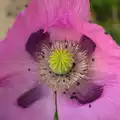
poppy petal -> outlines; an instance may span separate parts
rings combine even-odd
[[[25,12],[26,20],[26,22],[30,28],[31,26],[35,29],[38,29],[42,27],[42,28],[46,28],[54,24],[55,24],[56,21],[62,18],[64,19],[65,18],[69,15],[79,16],[80,19],[87,21],[90,19],[89,4],[89,0],[32,0],[29,5]]]
[[[0,119],[3,120],[17,120],[40,120],[38,119],[45,120],[52,120],[54,119],[55,107],[54,95],[52,92],[46,85],[42,84],[38,85],[39,78],[37,75],[36,71],[36,67],[30,63],[23,64],[15,63],[8,64],[10,63],[6,64],[1,65],[0,73],[1,71],[0,78]]]
[[[94,52],[91,57],[91,64],[89,76],[94,84],[95,83],[105,86],[104,87],[103,92],[101,97],[98,99],[90,103],[82,105],[82,104],[74,102],[74,100],[69,99],[65,96],[58,94],[58,111],[59,119],[62,120],[67,120],[65,119],[74,120],[72,119],[80,120],[78,119],[87,120],[99,120],[97,119],[104,120],[119,120],[120,116],[119,113],[120,105],[118,101],[120,100],[119,93],[120,95],[120,89],[119,91],[120,83],[120,77],[119,73],[120,69],[120,48],[115,42],[110,35],[106,35],[103,28],[98,25],[84,22],[76,18],[71,18],[71,23],[76,30],[81,34],[86,36],[92,40],[96,44],[96,48]],[[88,89],[87,85],[85,88],[87,87]],[[83,91],[84,93],[84,88]]]

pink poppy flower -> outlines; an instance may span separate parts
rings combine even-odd
[[[120,48],[112,39],[110,35],[106,33],[103,28],[96,24],[89,23],[90,12],[89,11],[89,0],[32,0],[27,8],[18,15],[15,22],[12,27],[9,29],[5,40],[0,42],[0,113],[0,120],[54,120],[54,115],[57,108],[59,120],[104,120],[120,120],[120,96],[119,98],[120,90],[120,77],[119,73],[120,67]]]

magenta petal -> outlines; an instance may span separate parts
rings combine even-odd
[[[70,13],[71,11],[75,17],[75,15],[78,16],[81,20],[88,21],[90,18],[90,4],[89,0],[69,0],[71,3],[71,8],[70,11],[71,9]]]
[[[31,29],[31,25],[34,29],[38,28],[37,29],[41,27],[46,28],[54,24],[55,24],[56,21],[62,18],[64,19],[65,18],[69,15],[72,15],[77,16],[81,19],[87,21],[88,21],[90,17],[89,4],[89,0],[32,0],[25,12],[26,18],[26,22],[29,26]]]
[[[59,120],[67,120],[65,119],[74,120],[72,119],[78,120],[82,119],[83,120],[119,120],[120,116],[120,98],[119,96],[120,92],[119,87],[120,89],[120,85],[119,77],[117,78],[116,79],[114,75],[108,77],[109,81],[109,85],[105,86],[104,91],[102,97],[94,102],[84,105],[76,104],[72,99],[72,101],[65,98],[67,97],[64,96],[59,94],[57,100],[58,98],[58,110]],[[112,81],[116,81],[113,85]],[[117,82],[118,80],[119,82]]]
[[[96,43],[96,45],[98,48],[99,49],[110,55],[110,54],[114,55],[113,54],[116,56],[118,56],[120,51],[119,52],[120,48],[119,46],[118,48],[118,46],[109,34],[105,34],[105,30],[100,26],[96,24],[92,24],[84,21],[82,21],[78,18],[70,17],[70,19],[69,19],[71,24],[75,29],[76,30],[80,33],[87,36],[88,37]],[[111,50],[111,52],[108,51]]]
[[[59,120],[67,120],[65,119],[71,120],[75,119],[76,120],[81,120],[79,119],[86,120],[119,120],[120,118],[120,96],[119,98],[120,90],[120,73],[119,75],[120,67],[120,48],[115,42],[110,35],[106,34],[103,28],[95,24],[86,23],[78,19],[71,18],[70,22],[73,27],[81,34],[86,36],[92,40],[96,44],[96,48],[91,59],[92,64],[93,63],[91,68],[90,69],[90,78],[93,80],[91,81],[100,84],[98,85],[103,85],[103,93],[101,97],[95,101],[92,102],[88,104],[83,105],[77,103],[72,100],[65,98],[67,97],[59,94],[57,99],[58,101],[58,110]]]
[[[77,103],[83,105],[91,103],[99,99],[99,97],[100,99],[104,91],[104,86],[97,84],[88,82],[88,81],[83,83],[80,81],[78,82],[77,82],[75,86],[74,86],[69,89],[64,93],[67,98],[70,99],[75,103]]]
[[[0,95],[0,120],[53,120],[55,111],[55,105],[54,96],[52,92],[47,87],[43,85],[41,89],[41,91],[42,95],[38,98],[36,98],[32,104],[25,108],[21,107],[18,103],[18,98],[23,94],[31,89],[36,86],[36,81],[37,83],[40,79],[36,71],[36,65],[32,58],[28,53],[26,50],[26,46],[25,46],[29,37],[32,32],[36,32],[32,28],[30,29],[27,25],[25,21],[24,11],[18,15],[14,24],[13,24],[12,28],[10,28],[5,39],[6,40],[1,41],[0,44]],[[34,99],[31,97],[37,97],[30,93],[30,100]],[[39,92],[35,93],[38,94]]]
[[[5,64],[1,65],[0,73],[0,120],[53,120],[55,111],[55,105],[54,96],[50,89],[47,86],[43,85],[42,85],[40,89],[35,89],[39,91],[30,92],[28,97],[26,97],[23,101],[25,104],[25,101],[27,105],[31,100],[34,100],[31,105],[24,107],[21,106],[17,101],[20,96],[32,89],[38,84],[39,79],[37,75],[35,66],[30,63],[26,63],[26,65],[17,63]],[[28,101],[26,100],[25,99],[28,99]],[[33,98],[34,96],[35,98],[35,99]]]
[[[12,48],[11,49],[9,52],[10,56],[8,54],[9,59],[11,58],[9,57],[13,58],[13,56],[17,56],[15,57],[19,59],[24,59],[23,55],[26,56],[26,53],[24,52],[25,46],[29,37],[30,37],[31,33],[38,31],[40,29],[47,29],[58,21],[63,19],[64,22],[64,19],[68,18],[68,16],[78,16],[79,14],[79,18],[82,20],[88,21],[89,19],[89,0],[49,0],[32,0],[26,9],[18,15],[12,27],[8,31],[6,39],[5,37],[6,43],[6,47],[5,45],[4,51],[6,51],[8,53],[8,48]],[[69,24],[68,22],[67,24]],[[18,54],[19,52],[19,56]]]
[[[87,54],[90,55],[95,51],[96,47],[96,44],[92,41],[94,40],[92,40],[86,36],[84,34],[81,38],[80,43],[81,48],[83,51],[87,51]]]

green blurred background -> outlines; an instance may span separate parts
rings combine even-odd
[[[120,0],[90,0],[91,4],[91,8],[92,14],[91,19],[95,22],[101,25],[105,28],[106,32],[110,33],[112,36],[114,40],[116,40],[117,43],[120,44]]]

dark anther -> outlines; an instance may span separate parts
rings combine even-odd
[[[62,81],[65,82],[65,80]]]
[[[28,68],[28,71],[30,71],[30,68]]]
[[[41,53],[44,55],[45,53],[42,51]]]
[[[92,59],[93,63],[95,60],[93,57]]]
[[[44,68],[44,70],[47,70],[47,68]]]
[[[66,74],[67,79],[69,76],[69,74]]]
[[[65,49],[66,48],[69,46],[65,45]]]
[[[89,108],[91,108],[91,104],[89,104]]]
[[[78,81],[76,85],[79,86],[80,84]]]
[[[39,85],[35,87],[22,94],[17,100],[17,104],[21,107],[23,108],[27,108],[35,102],[41,98],[39,97],[43,97],[43,95],[41,93],[41,85]]]
[[[108,32],[104,32],[106,34],[110,34]]]
[[[56,76],[60,76],[59,75],[55,73]]]
[[[62,76],[61,77],[65,75],[61,74],[58,76]]]
[[[68,89],[66,89],[64,90],[68,91]]]
[[[71,96],[70,99],[75,99],[76,97],[75,96]]]
[[[76,65],[77,64],[73,63],[73,68],[76,66]]]
[[[76,72],[74,69],[73,72]]]
[[[59,74],[55,73],[56,76],[61,76],[61,77],[65,75],[61,74]]]
[[[64,94],[66,94],[65,90],[63,93]]]
[[[68,80],[70,81],[71,80],[69,76]]]
[[[72,72],[72,69],[70,69],[69,73]]]
[[[53,71],[49,71],[50,75],[52,72]]]
[[[44,60],[44,55],[42,55],[41,56]]]
[[[45,76],[45,74],[41,74],[41,76]]]

